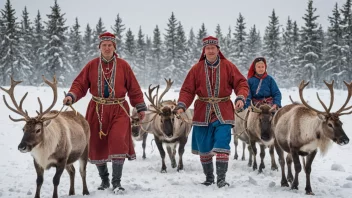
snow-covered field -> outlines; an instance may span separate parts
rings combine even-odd
[[[155,144],[151,145],[152,135],[148,135],[147,159],[143,160],[141,142],[136,143],[137,160],[131,161],[126,161],[123,172],[122,185],[127,189],[122,195],[114,195],[111,190],[101,191],[95,190],[101,182],[95,165],[88,164],[87,171],[88,188],[92,198],[127,197],[244,197],[305,197],[305,176],[304,171],[301,172],[299,182],[299,191],[280,187],[281,171],[271,171],[268,150],[265,162],[266,167],[263,174],[259,174],[247,166],[247,161],[233,160],[234,148],[231,154],[227,179],[231,186],[219,189],[214,185],[207,187],[200,184],[205,179],[198,156],[191,154],[191,140],[187,143],[184,158],[184,171],[178,172],[171,168],[171,163],[167,157],[168,172],[164,174],[160,173],[161,165],[161,160]],[[0,197],[13,198],[21,198],[34,197],[36,185],[36,175],[31,155],[21,153],[16,149],[21,139],[23,122],[15,123],[8,118],[9,114],[19,118],[7,108],[1,98],[0,103]],[[326,156],[317,155],[312,166],[311,182],[313,191],[317,197],[352,197],[352,148],[351,143],[342,147],[334,144]],[[24,104],[30,115],[35,115],[35,110],[39,109],[36,97],[39,96],[43,102],[44,108],[51,104],[52,98],[52,90],[47,87],[20,87],[16,88],[16,95],[19,99],[26,91],[30,92]],[[41,197],[51,197],[53,188],[52,179],[56,169],[52,168],[44,173],[44,182],[41,193]],[[66,170],[61,178],[58,192],[60,197],[68,197],[69,177]],[[283,105],[290,103],[288,96],[292,95],[295,101],[299,99],[297,88],[282,90],[283,98]],[[352,138],[352,114],[341,117],[346,134]],[[306,98],[313,107],[322,109],[316,98],[314,89],[307,89],[305,93]],[[337,91],[335,93],[335,101],[333,110],[338,108],[345,102],[347,91]],[[80,112],[85,115],[86,105],[90,98],[89,94],[82,100],[73,106]],[[82,197],[82,185],[80,175],[76,170],[76,195],[71,197]],[[329,103],[330,96],[328,90],[318,90],[323,101]],[[59,99],[54,109],[60,110],[64,89],[59,89]],[[171,89],[164,99],[177,99],[178,93]],[[239,147],[239,154],[243,149]],[[6,93],[0,91],[1,95]],[[111,174],[111,163],[109,169]],[[232,142],[230,147],[234,147]]]

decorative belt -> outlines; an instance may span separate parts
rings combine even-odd
[[[198,100],[200,100],[200,101],[208,103],[213,104],[221,102],[225,102],[229,100],[230,100],[230,96],[220,98],[216,97],[199,97],[198,95]]]
[[[95,102],[99,104],[108,105],[120,104],[124,103],[125,99],[126,98],[103,98],[94,96],[93,95],[92,100]]]

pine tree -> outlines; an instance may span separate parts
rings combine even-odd
[[[235,61],[230,57],[232,50],[233,52],[233,47],[232,34],[231,27],[229,27],[228,30],[228,32],[225,38],[224,39],[223,45],[221,46],[219,47],[221,47],[221,51],[224,55],[226,57],[233,62]]]
[[[190,57],[190,62],[192,65],[196,63],[198,61],[201,51],[201,49],[197,48],[197,44],[198,40],[196,40],[195,33],[194,35],[193,28],[191,28],[188,39],[187,44],[187,46],[190,52],[189,52],[190,54],[189,59]]]
[[[125,30],[126,29],[124,24],[122,24],[122,20],[119,15],[118,13],[116,18],[114,26],[112,27],[113,33],[117,38],[118,38],[116,42],[117,46],[117,50],[116,50],[119,55],[119,56],[123,57],[123,37],[122,35]]]
[[[125,43],[125,48],[124,50],[125,54],[125,58],[124,58],[131,66],[133,70],[135,65],[134,60],[136,53],[136,45],[135,41],[134,36],[130,28],[129,28],[126,34]]]
[[[164,55],[163,48],[163,44],[161,38],[161,34],[159,29],[158,26],[156,26],[153,32],[152,54],[152,61],[153,61],[151,65],[151,80],[150,84],[154,84],[154,85],[162,83],[161,79],[161,71],[163,67]]]
[[[182,86],[183,81],[186,76],[188,71],[192,64],[189,59],[190,53],[189,49],[187,47],[187,39],[182,25],[180,21],[177,27],[176,36],[177,34],[176,43],[176,56],[175,63],[176,67],[172,73],[171,77],[174,81],[176,87],[178,87]],[[168,78],[167,75],[166,78]]]
[[[176,41],[177,37],[176,33],[177,31],[177,20],[175,17],[174,13],[172,11],[172,14],[168,21],[165,37],[166,55],[166,61],[167,67],[174,64],[174,62],[176,55]],[[171,71],[173,70],[172,68]]]
[[[63,18],[65,14],[61,14],[61,9],[55,0],[54,6],[51,9],[51,14],[47,15],[48,21],[44,23],[47,25],[46,30],[46,38],[48,39],[48,43],[44,47],[43,56],[44,54],[44,61],[43,65],[45,69],[45,76],[51,76],[56,75],[57,78],[60,85],[67,86],[70,84],[71,80],[66,78],[66,73],[75,71],[70,63],[68,55],[69,53],[69,49],[67,45],[67,39],[65,35],[67,32],[68,27],[65,24],[66,20]]]
[[[233,43],[234,49],[231,55],[230,56],[232,60],[236,63],[236,65],[241,72],[245,72],[249,70],[247,65],[249,61],[247,55],[247,50],[248,52],[246,40],[247,38],[247,34],[245,30],[246,29],[245,25],[244,18],[240,12],[235,28],[234,37]]]
[[[346,63],[342,66],[342,70],[344,70],[348,71],[347,75],[347,79],[352,79],[352,10],[351,12],[352,1],[350,0],[346,0],[346,2],[342,7],[340,11],[342,15],[342,17],[340,25],[342,29],[343,35],[342,34],[343,42],[343,47],[342,51],[344,52],[343,57],[346,59]]]
[[[249,34],[247,42],[246,42],[248,47],[247,58],[248,56],[248,61],[245,65],[245,70],[249,71],[248,70],[252,61],[257,57],[260,56],[261,50],[261,40],[259,32],[257,30],[255,25],[249,30]]]
[[[146,85],[146,69],[147,71],[146,64],[146,51],[145,46],[146,48],[145,38],[143,33],[141,27],[140,27],[138,32],[136,46],[136,52],[135,65],[133,68],[133,70],[136,75],[137,80],[139,80],[143,86]]]
[[[313,87],[316,87],[316,81],[318,78],[318,73],[321,71],[320,66],[318,63],[321,58],[321,53],[320,48],[321,40],[319,40],[318,25],[316,21],[319,16],[314,14],[317,8],[313,8],[313,1],[309,0],[308,3],[307,13],[303,17],[305,24],[301,30],[301,40],[299,48],[300,56],[300,66],[301,64],[299,79],[304,80],[311,80]]]
[[[99,37],[102,33],[106,32],[106,29],[102,20],[101,17],[100,17],[97,24],[96,23],[96,27],[94,31],[93,32],[93,38],[92,43],[96,44],[97,46],[99,42]]]
[[[263,48],[263,53],[267,60],[268,70],[270,74],[276,78],[281,79],[282,79],[280,75],[280,74],[285,71],[280,70],[280,65],[281,53],[279,25],[279,20],[275,13],[274,9],[271,16],[269,16],[269,24],[266,28],[264,37],[263,42],[264,43]]]
[[[42,19],[39,11],[39,9],[36,17],[34,21],[34,25],[33,36],[34,36],[33,41],[32,49],[31,49],[34,55],[33,66],[33,73],[31,78],[34,84],[38,85],[38,84],[42,82],[42,79],[40,75],[37,74],[44,74],[45,69],[44,69],[43,65],[44,59],[43,55],[44,47],[46,43],[44,37],[45,39],[45,32],[44,27],[42,23]]]
[[[201,49],[200,50],[203,48],[202,39],[206,37],[208,34],[204,23],[202,23],[202,25],[198,32],[197,37],[196,43],[197,45],[197,49]]]
[[[89,24],[87,24],[83,38],[83,51],[84,56],[83,60],[84,64],[88,63],[89,61],[98,56],[99,56],[98,44],[97,40],[95,43],[94,41],[93,34],[93,30],[91,29]]]
[[[71,53],[70,54],[70,61],[74,69],[72,77],[82,69],[85,63],[83,63],[84,58],[83,47],[83,42],[80,30],[80,24],[79,26],[78,18],[75,19],[75,24],[71,27],[69,41],[70,41],[69,44]]]
[[[151,37],[150,37],[146,35],[146,44],[145,48],[146,54],[146,70],[144,71],[146,76],[146,81],[144,85],[142,86],[146,87],[150,84],[153,80],[152,81],[153,74],[151,73],[154,65],[153,54],[153,45]]]
[[[1,44],[2,51],[0,61],[0,71],[2,75],[2,85],[8,84],[9,80],[9,76],[13,76],[14,79],[19,79],[28,82],[27,80],[31,71],[31,68],[29,67],[30,63],[23,53],[21,49],[20,36],[20,29],[17,22],[16,23],[17,18],[15,16],[15,11],[12,6],[9,0],[5,4],[5,8],[1,12],[3,21],[4,39]]]
[[[29,72],[25,78],[26,79],[28,79],[28,83],[31,85],[35,84],[35,82],[33,78],[32,80],[32,75],[35,70],[33,66],[33,62],[35,61],[35,57],[33,49],[34,39],[32,23],[29,18],[29,13],[27,12],[27,8],[25,7],[22,13],[21,29],[20,36],[20,43],[21,45],[19,46],[21,51],[24,56],[22,59],[26,59],[25,63],[23,64],[28,64],[27,66],[31,69],[30,74]]]
[[[218,38],[219,42],[219,46],[222,46],[224,42],[223,40],[224,40],[220,25],[218,24],[216,27],[215,33],[215,37]]]

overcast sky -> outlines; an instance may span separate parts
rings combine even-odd
[[[132,0],[58,0],[58,3],[67,20],[66,25],[71,26],[77,16],[81,27],[85,28],[88,22],[94,29],[100,16],[103,22],[108,31],[110,31],[117,14],[119,14],[127,28],[131,28],[134,34],[137,34],[139,28],[141,25],[143,33],[151,36],[156,25],[161,29],[163,33],[172,11],[178,20],[183,24],[187,37],[192,26],[196,34],[204,21],[209,35],[213,35],[217,24],[220,24],[223,34],[226,34],[229,26],[233,30],[240,12],[244,16],[247,30],[255,24],[262,34],[269,21],[273,8],[279,17],[280,24],[285,26],[288,16],[297,21],[299,26],[303,24],[302,16],[306,13],[307,5],[308,0],[203,0],[176,0],[172,1],[168,0],[142,0],[138,1]],[[16,15],[20,19],[24,8],[26,5],[32,22],[39,9],[43,19],[47,20],[46,15],[51,12],[50,6],[53,6],[55,0],[11,0],[11,4],[16,11]],[[313,6],[318,9],[316,13],[320,16],[318,20],[323,26],[325,30],[329,24],[327,18],[331,13],[335,3],[339,3],[340,8],[347,0],[314,0]],[[4,5],[7,0],[0,0],[0,9],[4,9]]]

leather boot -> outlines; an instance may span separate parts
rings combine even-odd
[[[206,181],[205,181],[202,183],[200,183],[206,186],[210,186],[208,185],[214,184],[214,177],[213,170],[214,172],[213,164],[211,161],[210,163],[202,164],[204,174],[206,175]]]
[[[217,185],[220,189],[221,188],[227,185],[229,186],[229,182],[228,184],[225,179],[226,178],[226,174],[228,167],[228,162],[216,162],[216,167],[217,181]]]
[[[115,193],[119,191],[123,191],[125,190],[121,185],[121,180],[123,167],[123,163],[112,163],[112,167],[113,171],[112,176],[112,182],[113,190]]]
[[[98,188],[98,190],[104,190],[110,187],[109,173],[108,172],[107,164],[106,163],[103,165],[97,165],[97,168],[102,181],[101,185]]]

